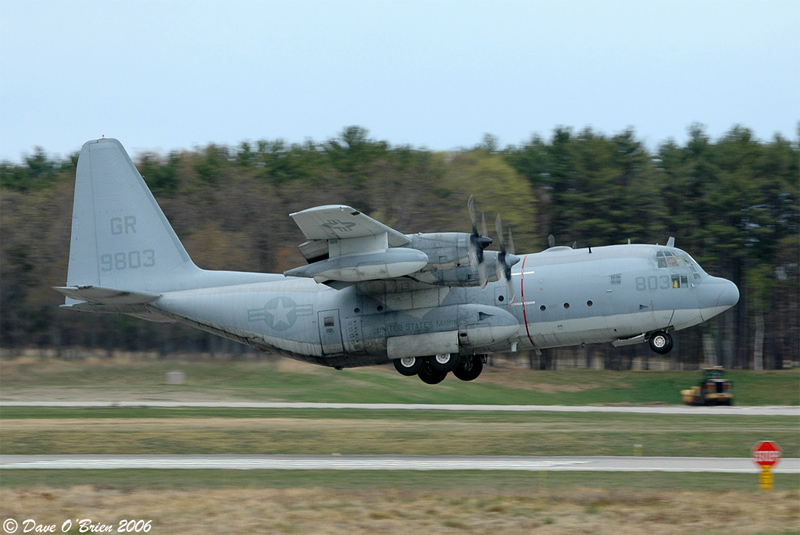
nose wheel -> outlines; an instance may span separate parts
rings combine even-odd
[[[673,346],[673,341],[671,335],[662,331],[658,331],[651,335],[648,341],[651,350],[659,354],[666,354],[670,352]]]

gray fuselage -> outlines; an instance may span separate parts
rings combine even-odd
[[[168,292],[146,307],[156,316],[162,316],[240,341],[256,348],[323,365],[345,367],[379,364],[404,356],[421,356],[446,350],[464,355],[527,350],[590,343],[621,341],[659,330],[680,330],[703,322],[733,305],[738,299],[738,289],[729,281],[707,275],[688,255],[679,249],[654,245],[622,245],[582,249],[558,247],[523,256],[512,272],[515,299],[509,303],[507,287],[496,282],[485,287],[431,287],[409,279],[355,284],[336,290],[307,278],[262,275],[265,281]]]

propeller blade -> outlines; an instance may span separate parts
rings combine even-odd
[[[495,225],[496,231],[498,235],[501,250],[497,258],[496,271],[498,280],[507,286],[508,291],[509,303],[513,303],[515,296],[513,286],[511,279],[511,267],[519,260],[513,258],[513,252],[509,255],[506,250],[503,238],[503,233],[501,216],[498,214],[496,218]],[[513,239],[509,230],[509,238],[510,246],[513,247]]]
[[[508,250],[510,254],[514,255],[515,253],[515,249],[511,228],[509,230],[509,238],[508,236],[509,245]]]
[[[475,214],[474,201],[474,197],[471,195],[468,200],[468,208],[472,224],[473,234],[477,234],[476,219]]]
[[[472,225],[472,233],[469,238],[468,251],[470,263],[473,273],[478,276],[482,286],[485,288],[488,283],[488,278],[484,258],[484,250],[492,243],[492,239],[486,236],[486,228],[485,215],[482,213],[482,226],[483,234],[478,233],[477,226],[474,197],[470,196],[468,200],[468,208]]]
[[[505,248],[503,240],[503,234],[502,223],[500,214],[498,214],[495,221],[495,229],[497,233],[501,250],[501,253],[505,251]]]
[[[513,284],[511,278],[511,268],[513,264],[509,262],[507,257],[504,258],[504,253],[501,253],[498,257],[496,267],[496,273],[498,281],[507,288],[507,293],[509,301],[509,304],[514,303],[515,295]]]
[[[488,277],[487,270],[485,262],[481,262],[479,265],[479,279],[481,283],[481,288],[484,289],[488,286]]]

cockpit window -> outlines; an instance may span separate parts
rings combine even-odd
[[[693,279],[701,279],[703,271],[700,267],[687,253],[680,251],[663,250],[656,253],[656,257],[658,268],[677,268],[688,267],[692,273]],[[679,286],[672,285],[674,287],[681,287],[683,282],[679,280]]]
[[[673,258],[673,253],[670,251],[657,251],[657,258],[658,268],[668,268],[668,258],[671,259]]]

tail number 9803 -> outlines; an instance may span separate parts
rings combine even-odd
[[[119,252],[112,254],[104,254],[100,256],[100,267],[101,271],[105,272],[154,267],[156,262],[155,257],[155,252],[152,248],[140,251],[136,250],[127,252]]]

